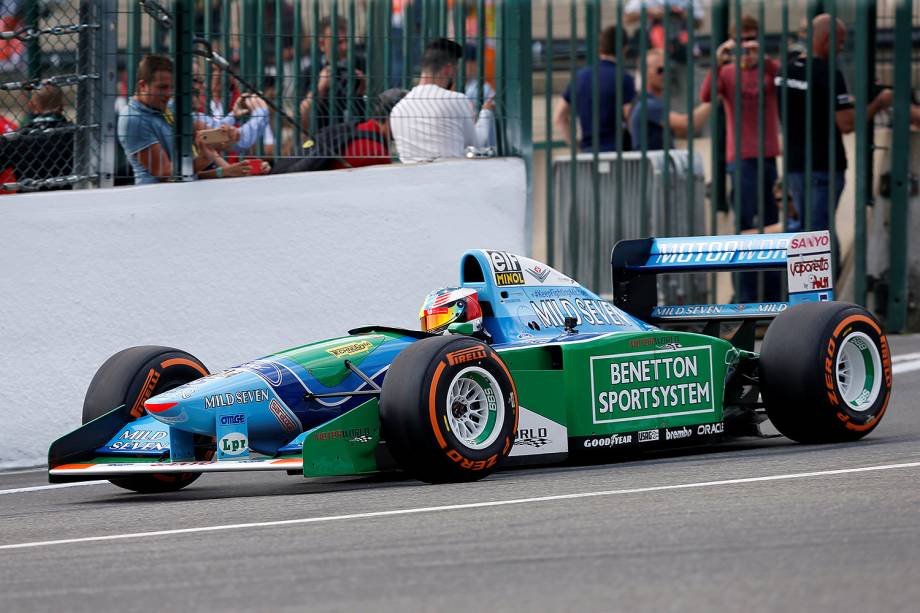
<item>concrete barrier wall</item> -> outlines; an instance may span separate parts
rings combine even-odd
[[[526,185],[522,160],[500,159],[455,162],[112,189],[3,197],[0,206],[0,469],[44,464],[49,442],[80,424],[83,397],[94,372],[108,356],[129,345],[162,344],[187,350],[216,370],[309,341],[346,333],[347,328],[376,323],[417,328],[417,310],[425,294],[433,288],[458,283],[460,254],[468,248],[489,247],[524,253],[527,249],[524,233]]]

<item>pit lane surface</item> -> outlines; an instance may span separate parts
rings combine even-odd
[[[168,495],[140,496],[103,484],[44,489],[44,472],[0,474],[0,611],[194,610],[496,610],[796,611],[915,611],[920,598],[920,367],[920,355],[897,362],[893,400],[880,426],[865,440],[851,445],[801,446],[784,439],[745,439],[704,452],[656,455],[610,465],[574,466],[506,471],[474,484],[429,486],[397,477],[312,482],[280,474],[207,474],[186,490]],[[920,353],[920,337],[891,338],[895,357]],[[178,531],[144,536],[137,533]]]

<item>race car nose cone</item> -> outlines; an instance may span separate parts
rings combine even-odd
[[[176,406],[179,402],[152,402],[148,400],[145,402],[145,406],[146,410],[150,413],[161,413]]]

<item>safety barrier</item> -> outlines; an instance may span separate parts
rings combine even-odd
[[[110,355],[127,346],[149,344],[172,345],[191,351],[213,369],[222,369],[285,347],[345,333],[349,328],[373,323],[416,328],[419,303],[432,288],[458,283],[460,257],[466,249],[480,247],[524,251],[525,167],[520,159],[494,159],[238,179],[24,195],[8,199],[0,208],[0,404],[4,408],[0,436],[0,469],[43,463],[49,441],[79,425],[83,396],[96,368]]]
[[[690,207],[688,193],[698,202],[704,201],[704,183],[702,157],[698,154],[691,157],[688,151],[670,150],[666,155],[664,151],[605,153],[598,154],[599,201],[595,202],[591,181],[595,159],[591,153],[578,154],[573,162],[569,155],[553,158],[553,174],[555,187],[553,217],[554,266],[586,284],[591,284],[603,296],[612,297],[612,285],[609,267],[609,253],[618,240],[646,236],[692,236],[706,231],[705,209],[701,206]],[[706,287],[701,278],[686,276],[667,280],[661,287],[662,298],[673,304],[705,300]],[[669,175],[670,181],[662,180],[665,174]]]

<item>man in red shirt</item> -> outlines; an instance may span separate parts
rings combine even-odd
[[[742,18],[741,40],[742,44],[740,93],[741,97],[741,161],[735,159],[736,150],[735,115],[736,69],[733,59],[735,43],[733,23],[730,38],[717,49],[719,65],[716,88],[726,114],[726,171],[732,179],[732,201],[736,189],[741,191],[741,204],[740,227],[742,232],[759,227],[759,221],[766,227],[778,223],[778,211],[772,190],[778,178],[776,158],[780,153],[779,138],[779,119],[775,78],[780,71],[779,61],[765,56],[763,82],[758,82],[759,22],[754,18],[745,14]],[[736,298],[743,303],[757,301],[757,273],[742,274]],[[764,219],[758,221],[758,156],[759,146],[763,146],[764,166]],[[764,300],[780,300],[779,274],[765,274]],[[763,119],[764,123],[764,136],[761,144],[758,132],[758,104],[760,87],[764,93]],[[705,102],[711,101],[712,77],[712,71],[706,77],[701,88],[701,99]],[[735,185],[735,165],[740,163],[740,184]]]

